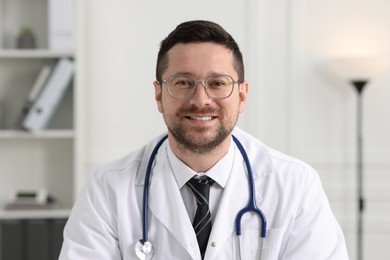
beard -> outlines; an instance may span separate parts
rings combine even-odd
[[[238,112],[229,118],[226,114],[221,112],[221,109],[217,108],[209,108],[199,109],[195,106],[191,106],[182,108],[176,114],[172,116],[164,114],[164,119],[168,129],[177,142],[180,150],[200,154],[205,154],[210,153],[216,149],[230,135],[234,128],[238,119]],[[187,114],[207,114],[218,115],[218,117],[212,120],[218,120],[217,126],[212,129],[208,126],[189,126],[184,123]]]

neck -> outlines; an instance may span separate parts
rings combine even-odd
[[[222,158],[227,154],[231,141],[231,137],[230,135],[219,145],[213,149],[207,152],[203,153],[196,153],[181,145],[174,139],[174,137],[169,134],[168,140],[172,150],[177,157],[193,170],[198,173],[201,172],[205,172],[211,168]]]

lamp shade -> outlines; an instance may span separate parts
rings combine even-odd
[[[350,82],[353,81],[368,81],[376,77],[382,73],[386,68],[388,61],[387,57],[341,57],[328,60],[328,66],[334,75],[338,76],[341,80]]]

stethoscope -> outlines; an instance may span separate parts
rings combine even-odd
[[[135,250],[136,254],[139,259],[144,260],[152,259],[154,253],[154,249],[151,242],[148,239],[148,206],[149,184],[152,166],[155,159],[157,153],[159,149],[168,136],[166,135],[157,143],[152,152],[149,159],[147,166],[144,183],[143,198],[143,204],[142,227],[143,234],[142,238],[136,243]],[[256,204],[255,193],[255,187],[253,174],[250,162],[246,152],[244,148],[237,138],[233,135],[233,140],[237,146],[242,156],[247,169],[248,178],[250,194],[249,201],[246,207],[242,208],[237,214],[235,223],[236,229],[236,234],[239,238],[240,242],[241,230],[241,220],[244,214],[248,212],[253,212],[257,214],[260,218],[261,222],[261,244],[266,235],[266,230],[267,222],[264,213],[258,208]],[[240,245],[240,255],[242,259],[241,247]]]

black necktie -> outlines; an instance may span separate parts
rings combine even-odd
[[[215,182],[207,176],[203,176],[199,178],[193,178],[188,181],[187,184],[191,189],[196,199],[197,203],[197,209],[195,217],[193,222],[193,226],[196,234],[202,257],[202,260],[206,249],[211,229],[211,216],[209,208],[209,194],[210,186]]]

